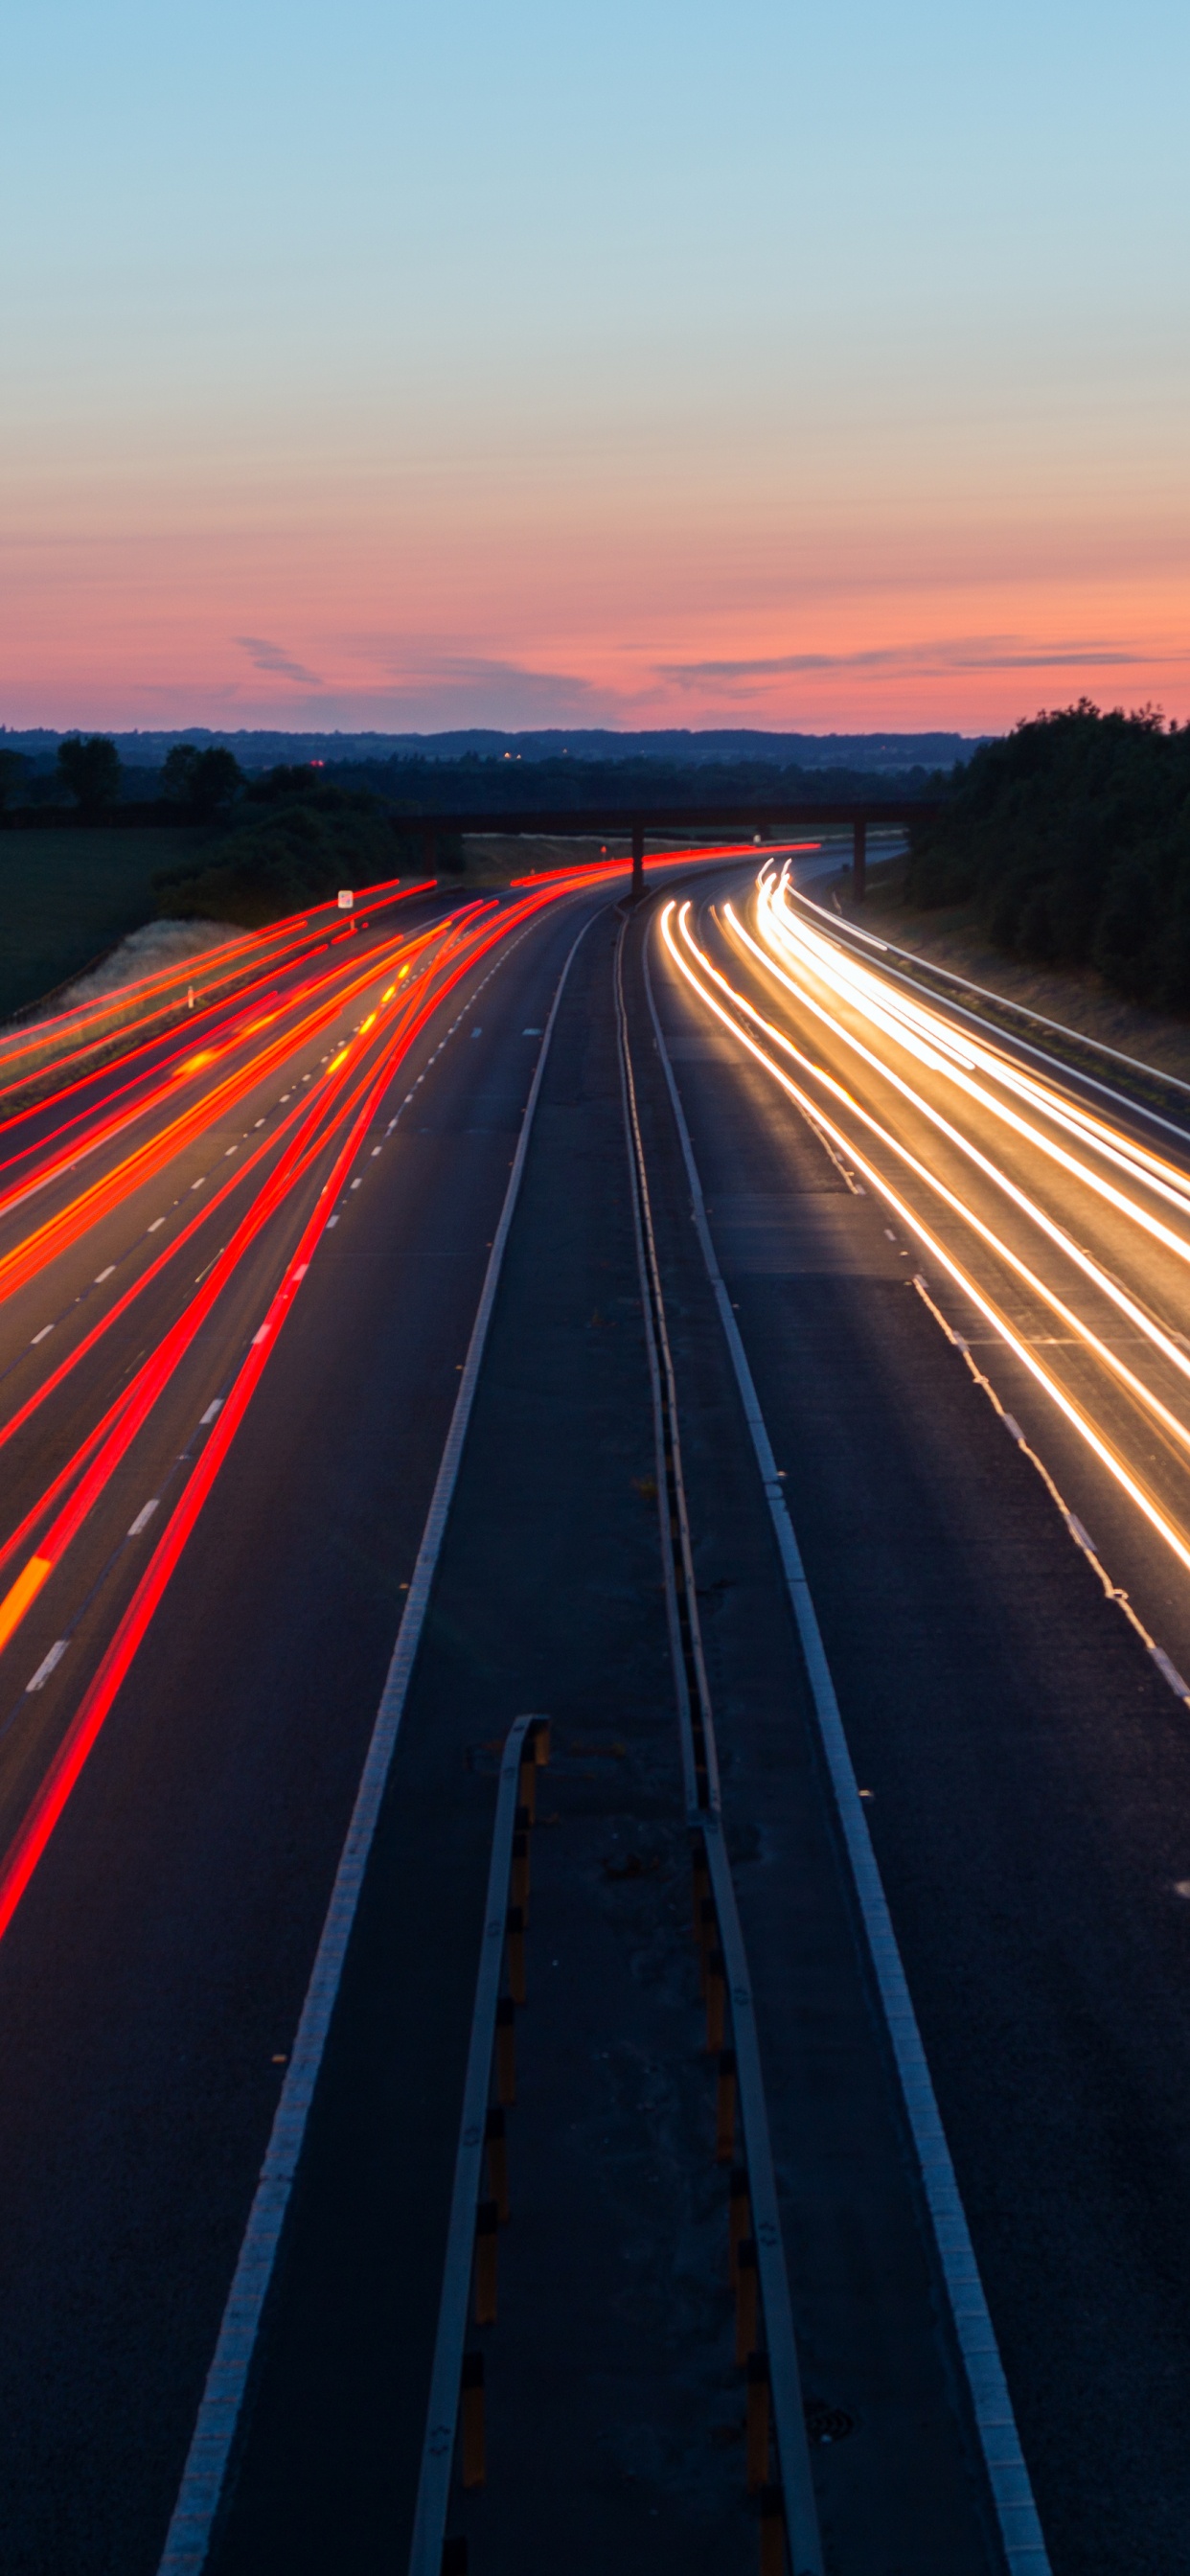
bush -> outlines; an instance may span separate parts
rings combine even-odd
[[[905,900],[924,908],[971,903],[999,947],[1043,964],[1094,965],[1108,982],[1134,999],[1190,1009],[1190,727],[1169,726],[1153,711],[1103,714],[1086,700],[1071,708],[1042,714],[1002,740],[984,745],[952,777],[945,807],[912,828]]]
[[[154,881],[159,915],[172,918],[216,918],[255,928],[327,899],[341,887],[366,888],[404,872],[421,873],[421,849],[405,845],[398,826],[373,796],[330,788],[317,788],[208,844],[193,863],[162,872]]]

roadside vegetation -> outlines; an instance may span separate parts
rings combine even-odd
[[[212,918],[258,928],[306,905],[325,900],[341,887],[365,887],[404,874],[425,873],[422,846],[400,833],[398,820],[374,795],[321,784],[317,770],[281,767],[250,786],[231,812],[230,829],[157,877],[155,887],[158,913],[175,919]],[[439,870],[456,859],[454,848],[436,853]]]
[[[376,792],[329,782],[315,765],[280,764],[254,780],[246,778],[231,753],[219,746],[174,745],[160,770],[135,777],[121,765],[110,738],[66,739],[38,777],[24,756],[0,750],[0,878],[5,934],[0,955],[0,1019],[51,993],[152,918],[260,927],[349,886],[355,889],[398,877],[463,869],[462,842],[442,834],[428,871],[423,836],[402,830],[399,810]]]
[[[963,906],[1001,952],[1042,967],[1091,968],[1128,1000],[1174,1011],[1190,1011],[1190,727],[1167,726],[1158,712],[1103,714],[1085,699],[1072,708],[1041,714],[1001,740],[985,744],[950,777],[948,799],[939,813],[912,828],[904,901],[922,909]]]
[[[101,827],[18,830],[0,832],[0,1020],[53,992],[153,917],[158,907],[156,873],[174,862],[192,835],[160,828],[131,832]]]

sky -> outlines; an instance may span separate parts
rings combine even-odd
[[[62,727],[751,725],[797,730],[996,729],[1079,696],[1190,717],[1190,168],[1184,144],[1190,29],[1185,0],[1001,0],[994,11],[966,0],[599,0],[284,0],[8,0],[0,140],[0,723]]]

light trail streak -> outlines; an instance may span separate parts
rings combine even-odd
[[[771,885],[761,892],[760,917],[782,948],[801,955],[801,963],[932,1071],[961,1089],[975,1103],[1145,1231],[1183,1262],[1190,1263],[1190,1243],[988,1090],[967,1068],[979,1064],[1002,1086],[1029,1100],[1068,1133],[1078,1134],[1121,1168],[1190,1215],[1190,1187],[1184,1174],[1076,1104],[1064,1100],[1009,1059],[978,1044],[904,996],[892,993],[862,961],[843,956],[829,940],[788,914],[778,920]],[[804,985],[791,982],[771,956],[763,961],[808,1008],[819,1010]]]
[[[142,977],[127,980],[107,993],[45,1017],[28,1030],[0,1035],[0,1068],[7,1072],[12,1065],[57,1043],[76,1053],[75,1038],[84,1042],[102,1020],[116,1018],[129,1004],[155,994],[160,1012],[192,984],[196,989],[225,980],[237,957],[263,964],[268,973],[296,961],[283,955],[305,938],[311,954],[339,915],[334,901],[209,948]],[[421,892],[433,891],[437,880],[428,879],[403,885],[398,879],[364,891],[359,921],[366,926],[374,911]],[[41,1080],[53,1072],[52,1063],[23,1078]],[[100,1036],[91,1043],[107,1043]]]
[[[1182,1376],[1190,1380],[1190,1355],[1060,1224],[926,1099],[801,988],[783,977],[788,989],[848,1046],[860,1056],[1012,1202]],[[1178,1440],[1190,1447],[1190,1429],[1159,1403],[1159,1399],[1017,1255],[956,1199],[952,1203],[965,1221],[985,1233],[988,1242],[1089,1348],[1124,1381]],[[770,961],[727,905],[724,916],[737,940],[771,972]],[[942,1181],[898,1143],[895,1149],[935,1191],[947,1197]],[[786,1034],[762,1023],[819,1080],[830,1084],[831,1078],[793,1046]],[[868,1116],[841,1087],[839,1094],[860,1117]]]
[[[54,1258],[231,1110],[301,1046],[310,1043],[355,996],[387,969],[384,950],[372,953],[366,964],[354,966],[349,982],[308,1011],[300,1026],[286,1030],[167,1124],[0,1258],[0,1299],[35,1277],[47,1260]],[[72,1169],[80,1150],[74,1146],[35,1181],[0,1200],[0,1219],[32,1193]],[[94,1142],[110,1143],[132,1123],[160,1108],[176,1087],[178,1076]]]
[[[341,1141],[261,1326],[252,1336],[230,1391],[201,1416],[212,1427],[150,1560],[0,1864],[0,1937],[6,1929],[61,1816],[175,1570],[299,1289],[345,1177],[409,1049],[453,988],[487,953],[519,932],[566,889],[550,889],[507,909],[482,904],[455,918],[432,964],[426,991],[401,990],[391,1029],[377,1025],[398,984],[338,1050],[319,1090],[302,1100],[294,1133],[233,1237],[150,1359],[55,1481],[54,1496],[77,1475],[81,1481],[0,1606],[0,1647],[11,1636],[97,1500],[249,1246],[339,1134]],[[385,969],[375,954],[361,982],[374,982]],[[328,1129],[329,1091],[340,1094]],[[58,1669],[60,1651],[39,1672]]]
[[[678,927],[689,954],[684,957],[673,935],[674,904],[669,903],[661,915],[662,935],[672,960],[687,985],[815,1125],[821,1125],[867,1181],[993,1329],[1186,1570],[1190,1573],[1190,1545],[1077,1403],[1063,1389],[998,1308],[888,1180],[829,1115],[773,1057],[736,1015],[742,1011],[828,1088],[888,1148],[942,1194],[973,1229],[987,1240],[991,1232],[871,1115],[860,1107],[837,1081],[807,1059],[728,982],[697,943],[689,924],[690,903],[682,905]],[[708,989],[708,981],[719,987],[731,1008]]]

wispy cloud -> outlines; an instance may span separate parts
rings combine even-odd
[[[438,642],[423,646],[415,639],[371,635],[347,638],[348,650],[384,673],[402,701],[415,708],[432,702],[436,708],[471,710],[465,721],[490,725],[581,722],[599,722],[613,711],[617,703],[611,693],[577,674],[528,668],[510,659],[444,651]]]
[[[658,676],[678,689],[701,690],[708,681],[743,689],[756,682],[791,675],[821,673],[890,673],[925,677],[1007,670],[1143,668],[1185,658],[1182,654],[1158,654],[1113,641],[1083,639],[1076,642],[1033,644],[1014,636],[941,638],[912,645],[862,649],[844,653],[807,652],[776,656],[728,658],[657,666]]]
[[[283,677],[304,685],[321,686],[318,677],[288,655],[282,647],[263,639],[241,636],[235,639],[259,671]]]

